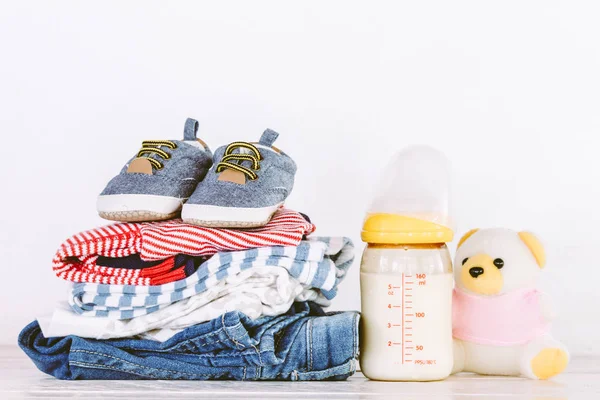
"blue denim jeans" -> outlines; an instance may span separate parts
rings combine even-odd
[[[270,316],[252,320],[240,312],[229,312],[216,319],[190,327],[164,342],[128,338],[124,339],[96,340],[74,336],[47,338],[43,336],[37,322],[33,322],[23,329],[18,340],[20,346],[40,370],[57,378],[69,380],[80,379],[173,379],[196,380],[226,379],[235,380],[344,380],[355,372],[358,353],[358,332],[359,312],[324,313],[318,306],[307,302],[293,304],[287,313],[274,317]]]

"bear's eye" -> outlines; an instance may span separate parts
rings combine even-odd
[[[501,269],[504,265],[504,261],[500,258],[496,258],[493,262],[494,265],[499,269]]]
[[[466,258],[462,261],[462,265],[464,265],[468,260],[468,258]]]

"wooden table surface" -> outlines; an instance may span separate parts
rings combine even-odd
[[[403,399],[537,399],[600,399],[600,357],[574,358],[566,372],[550,381],[536,381],[519,378],[489,377],[467,374],[453,376],[443,381],[423,383],[403,382],[382,382],[370,381],[358,372],[346,382],[278,382],[186,381],[61,381],[40,372],[18,347],[0,346],[0,400],[23,398],[112,398],[165,399],[196,398],[239,399],[243,398],[344,399],[398,398]]]

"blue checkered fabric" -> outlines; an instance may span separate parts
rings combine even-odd
[[[308,288],[319,290],[324,297],[331,300],[336,294],[338,285],[345,276],[354,259],[354,247],[352,241],[345,237],[310,237],[296,246],[277,246],[251,249],[242,251],[218,253],[202,264],[195,273],[185,279],[157,286],[118,285],[81,283],[74,284],[69,297],[69,303],[75,312],[84,316],[99,317],[106,317],[114,319],[128,319],[151,313],[176,302],[206,291],[215,286],[223,279],[249,269],[263,267],[285,268],[291,276]]]

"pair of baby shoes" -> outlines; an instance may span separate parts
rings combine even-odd
[[[141,149],[108,184],[98,198],[97,207],[100,216],[106,219],[126,222],[163,220],[177,217],[180,213],[184,222],[211,227],[228,227],[241,228],[264,226],[283,204],[293,187],[296,164],[290,157],[272,145],[279,134],[269,129],[265,130],[258,143],[235,142],[217,149],[214,156],[205,142],[197,138],[198,122],[188,117],[185,124],[183,140],[161,140],[143,141]]]

